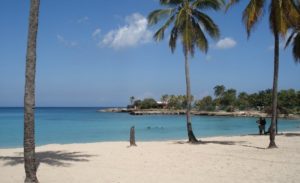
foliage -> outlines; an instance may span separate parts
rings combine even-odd
[[[130,104],[133,105],[135,98],[136,97],[132,96],[130,98]]]
[[[249,106],[249,96],[246,92],[243,92],[239,93],[239,94],[237,98],[236,104],[239,108],[241,110],[246,110]]]
[[[137,108],[141,108],[142,102],[141,100],[135,100],[133,105]]]
[[[214,87],[214,93],[215,97],[219,98],[223,96],[224,93],[226,88],[225,87],[224,85],[218,85]]]
[[[213,88],[215,89],[214,95],[217,97],[214,99],[210,96],[205,96],[200,100],[196,100],[195,105],[195,109],[200,110],[204,110],[208,111],[220,109],[232,112],[237,109],[242,110],[252,109],[264,111],[270,114],[272,102],[272,90],[270,89],[259,91],[255,93],[249,94],[245,92],[241,92],[237,95],[236,89],[230,89],[226,90],[226,89],[223,85],[219,85]],[[288,90],[281,90],[278,94],[278,109],[281,114],[296,113],[300,113],[300,91],[295,91],[293,88]],[[216,88],[222,88],[221,92],[216,92]]]
[[[294,7],[295,7],[297,11],[298,12],[293,14],[292,13],[293,17],[290,17],[291,25],[292,23],[291,30],[292,31],[286,43],[286,47],[290,44],[292,44],[292,51],[294,58],[294,59],[296,63],[300,63],[300,1],[293,1],[295,2]]]
[[[216,106],[215,105],[211,96],[207,96],[201,99],[202,100],[197,100],[195,103],[195,108],[198,110],[210,111],[214,111]]]
[[[169,100],[167,102],[167,108],[170,109],[186,109],[187,105],[187,97],[184,95],[177,95],[179,96],[174,95],[170,95],[169,98]],[[191,96],[191,101],[193,101],[193,96]]]
[[[170,98],[171,97],[167,94],[163,95],[162,94],[161,101],[164,103],[168,103],[168,102]]]
[[[148,98],[144,99],[141,103],[140,109],[141,108],[142,109],[148,109],[157,108],[158,106],[157,101],[152,98]]]
[[[218,26],[214,23],[212,19],[202,11],[206,9],[220,10],[224,4],[223,0],[160,0],[160,4],[168,8],[160,9],[153,11],[149,14],[148,19],[149,25],[153,25],[159,22],[164,19],[167,19],[162,26],[154,35],[154,39],[157,41],[163,40],[165,31],[170,27],[171,32],[169,39],[169,46],[173,52],[175,51],[177,39],[181,39],[181,42],[183,46],[184,55],[186,56],[190,55],[193,56],[195,51],[195,47],[206,53],[208,49],[208,41],[206,37],[205,33],[209,35],[212,39],[219,39],[219,31]]]
[[[133,103],[133,105],[128,105],[127,108],[134,108],[136,107],[138,109],[153,109],[158,108],[158,104],[157,104],[156,100],[155,100],[152,98],[146,98],[143,100],[135,100]]]
[[[236,90],[234,89],[230,89],[225,91],[224,92],[221,98],[220,99],[220,103],[222,107],[226,106],[226,107],[230,106],[234,106],[236,101]]]
[[[249,107],[258,109],[258,110],[262,109],[266,106],[271,106],[272,102],[272,91],[271,89],[267,89],[267,90],[260,91],[257,93],[256,93],[249,95],[249,100],[248,98],[249,103]]]

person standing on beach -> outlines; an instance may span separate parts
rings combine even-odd
[[[265,134],[265,128],[266,122],[265,118],[260,117],[259,120],[256,121],[257,125],[258,123],[259,133],[260,135]]]
[[[265,118],[262,118],[261,124],[261,128],[263,132],[264,135],[266,132],[265,130],[266,122]]]

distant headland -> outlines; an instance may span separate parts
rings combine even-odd
[[[214,87],[214,97],[210,96],[206,96],[198,100],[194,100],[193,95],[190,100],[194,102],[192,106],[191,114],[205,116],[221,116],[244,117],[271,117],[271,108],[272,90],[268,89],[249,94],[245,92],[236,93],[238,92],[234,89],[227,89],[222,85],[218,85]],[[99,110],[101,112],[125,112],[134,115],[183,115],[186,113],[187,101],[187,97],[184,95],[170,95],[166,94],[161,96],[160,101],[158,101],[152,98],[137,99],[133,96],[129,97],[130,104],[125,108],[110,108]],[[296,119],[300,119],[300,91],[292,89],[278,91],[278,118]]]
[[[185,115],[186,111],[184,110],[180,110],[160,109],[138,109],[118,108],[107,108],[105,109],[101,109],[97,111],[100,112],[110,112],[123,113],[127,113],[131,115]],[[222,111],[199,111],[193,110],[192,109],[191,114],[197,116],[213,116],[234,117],[270,117],[272,116],[268,114],[263,112],[257,111],[251,110],[253,111],[236,111],[232,112]],[[300,119],[300,115],[296,114],[281,114],[277,117],[281,118],[290,119]]]

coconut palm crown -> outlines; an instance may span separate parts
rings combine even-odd
[[[180,38],[182,42],[184,54],[186,57],[189,53],[192,57],[194,55],[195,47],[197,47],[202,51],[206,53],[208,50],[208,41],[206,37],[205,33],[207,33],[214,39],[219,39],[219,31],[218,26],[214,23],[212,19],[203,12],[203,10],[208,9],[219,10],[224,4],[224,0],[160,0],[160,5],[168,7],[165,9],[159,9],[154,11],[150,13],[148,17],[148,21],[149,25],[153,25],[164,19],[167,19],[161,28],[154,34],[154,38],[156,41],[160,41],[164,38],[164,34],[167,28],[172,26],[170,34],[169,45],[173,53],[175,51],[177,38]]]
[[[198,142],[192,130],[191,119],[190,115],[191,105],[191,95],[190,80],[189,71],[188,56],[194,56],[195,49],[198,48],[205,53],[208,51],[208,41],[205,34],[207,34],[214,39],[219,38],[219,31],[218,27],[209,16],[208,16],[202,11],[209,9],[215,10],[219,10],[224,4],[224,0],[160,0],[160,4],[167,8],[156,10],[150,13],[148,17],[148,22],[150,26],[156,24],[162,20],[166,20],[162,26],[154,35],[154,39],[157,41],[163,40],[166,29],[170,27],[170,31],[169,46],[172,52],[175,51],[177,39],[180,39],[182,44],[185,58],[186,91],[187,101],[187,108],[186,112],[187,120],[187,130],[188,134],[189,142],[193,143]]]

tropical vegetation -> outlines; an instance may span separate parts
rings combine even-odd
[[[254,93],[241,92],[237,92],[237,90],[232,88],[227,89],[224,85],[217,85],[214,89],[214,96],[205,96],[200,99],[196,99],[193,104],[192,107],[193,110],[204,111],[220,111],[220,110],[229,112],[251,110],[263,112],[271,114],[272,112],[271,105],[272,107],[272,90],[270,89],[261,90]],[[136,107],[136,109],[160,109],[162,108],[172,110],[181,110],[186,109],[187,101],[187,97],[184,95],[173,95],[165,94],[161,96],[160,101],[158,101],[152,98],[146,98],[142,100],[135,100],[133,106],[129,105],[127,106],[130,108]],[[280,90],[278,93],[278,112],[285,115],[292,114],[300,114],[300,90],[298,91],[294,89],[289,89],[285,90]],[[223,92],[219,92],[221,87]],[[160,106],[158,102],[163,103]],[[194,98],[192,95],[192,101]]]
[[[211,96],[206,96],[201,99],[195,101],[194,106],[196,110],[213,111],[220,110],[224,110],[229,112],[239,110],[255,110],[268,113],[271,113],[272,99],[272,90],[270,89],[263,90],[253,93],[249,94],[244,92],[237,93],[235,89],[226,89],[224,85],[219,85],[214,88],[215,94],[215,99]],[[279,91],[278,96],[278,106],[280,114],[300,114],[300,92],[293,89],[289,89],[287,90],[283,90]],[[216,92],[218,87],[224,87],[224,92],[218,96]]]

